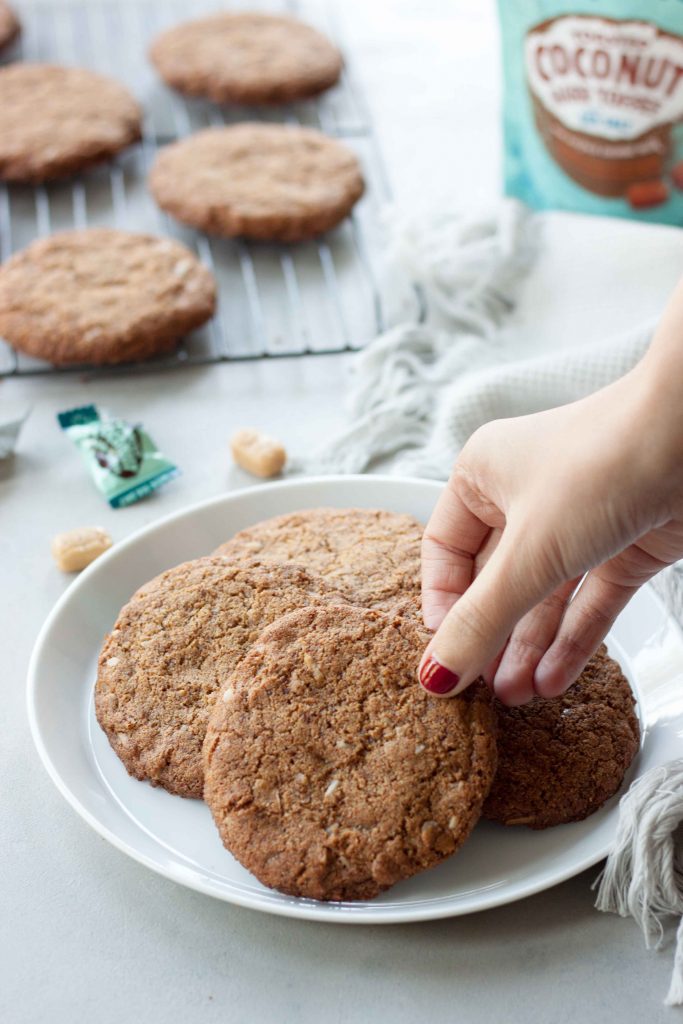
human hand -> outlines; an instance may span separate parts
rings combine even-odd
[[[556,697],[574,682],[630,598],[651,576],[683,556],[683,358],[678,352],[683,334],[683,289],[677,297],[679,317],[668,314],[644,361],[623,378],[579,402],[533,415],[489,423],[475,433],[464,448],[426,528],[423,544],[423,612],[426,626],[437,631],[423,657],[418,675],[425,690],[443,696],[454,696],[482,674],[504,704],[521,704],[535,696]],[[676,353],[673,366],[661,353],[671,351],[674,326]]]

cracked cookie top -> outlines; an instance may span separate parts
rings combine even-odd
[[[319,508],[299,511],[263,521],[241,531],[217,549],[216,553],[231,559],[257,558],[270,562],[294,562],[326,578],[329,583],[345,592],[354,603],[364,607],[388,609],[400,602],[418,601],[420,592],[420,555],[423,526],[410,515],[374,509]]]

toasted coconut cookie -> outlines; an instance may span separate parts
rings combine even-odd
[[[544,700],[538,697],[521,707],[507,708],[497,701],[499,766],[492,788],[484,807],[484,816],[509,825],[524,825],[536,829],[584,819],[598,809],[620,789],[626,772],[639,748],[640,730],[632,691],[617,662],[610,658],[603,645],[573,686],[560,697]]]
[[[226,848],[264,884],[288,894],[322,900],[367,900],[394,884],[440,862],[458,850],[477,821],[495,770],[494,721],[489,690],[482,684],[474,684],[464,694],[449,701],[433,701],[416,683],[416,669],[428,636],[407,618],[354,608],[328,606],[292,613],[270,627],[238,666],[212,712],[204,749],[206,776],[205,795]]]
[[[71,174],[109,158],[139,139],[141,135],[141,111],[136,101],[124,87],[114,80],[88,70],[44,64],[17,63],[0,69],[0,179],[38,183]]]
[[[346,593],[353,602],[361,606],[389,609],[398,604],[409,605],[416,611],[420,590],[420,555],[423,526],[411,516],[373,509],[353,509],[323,508],[304,510],[269,519],[242,530],[214,552],[232,560],[257,557],[265,561],[297,563],[322,576],[331,584]]]
[[[99,228],[58,233],[30,245],[0,267],[0,334],[15,348],[58,365],[77,364],[107,364],[141,360],[174,349],[185,334],[205,322],[215,312],[216,290],[212,274],[186,247],[171,239]]]
[[[167,83],[184,93],[207,97],[219,103],[230,102],[259,105],[284,103],[316,95],[334,85],[340,76],[343,65],[341,55],[325,36],[310,26],[291,17],[247,12],[243,13],[220,13],[178,25],[160,35],[153,43],[150,52],[151,60]]]
[[[298,567],[254,564],[233,565],[220,558],[204,558],[178,565],[141,588],[122,610],[100,654],[95,696],[96,715],[112,746],[130,774],[185,797],[202,797],[203,777],[201,753],[209,711],[221,686],[267,625],[285,613],[322,601],[343,600],[331,587]]]
[[[179,220],[211,234],[293,242],[311,238],[333,228],[345,218],[364,191],[364,184],[358,161],[353,153],[339,142],[311,129],[272,124],[244,123],[238,125],[206,129],[164,148],[157,157],[150,175],[150,188],[158,204]]]

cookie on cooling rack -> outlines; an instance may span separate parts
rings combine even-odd
[[[95,694],[96,717],[129,773],[184,797],[201,797],[203,786],[202,748],[209,711],[221,686],[267,625],[286,613],[316,603],[345,600],[332,587],[298,567],[249,563],[235,566],[220,558],[203,558],[175,567],[144,586],[121,611],[100,655]]]
[[[456,853],[477,821],[495,769],[494,721],[489,690],[480,682],[450,701],[434,701],[416,683],[416,670],[429,635],[407,619],[355,608],[328,606],[292,613],[270,627],[239,665],[213,708],[205,743],[205,796],[226,848],[264,884],[288,894],[322,900],[365,900]]]
[[[312,129],[263,123],[243,123],[227,127],[206,129],[164,148],[157,157],[150,174],[150,188],[159,205],[179,220],[211,234],[293,242],[311,238],[333,228],[347,216],[364,191],[364,183],[357,157],[342,144]]]
[[[88,70],[51,65],[19,63],[0,69],[0,178],[9,181],[42,182],[74,173],[111,157],[141,137],[141,111],[137,103],[125,88],[116,81]]]
[[[57,365],[79,364],[100,365],[142,360],[174,349],[184,335],[213,316],[217,292],[212,274],[184,245],[167,238],[99,228],[62,232],[33,243],[0,267],[0,333],[14,348]]]
[[[161,34],[151,45],[150,58],[166,82],[183,93],[207,97],[219,103],[230,102],[259,105],[284,103],[318,94],[337,83],[342,69],[342,57],[328,39],[312,27],[291,17],[251,12],[231,13],[224,12],[181,24]]]
[[[218,548],[215,553],[234,561],[251,558],[280,563],[294,562],[323,577],[331,584],[346,593],[352,601],[362,607],[393,608],[397,603],[410,604],[417,615],[420,590],[420,556],[423,527],[413,516],[380,510],[355,508],[348,509],[321,508],[304,510],[268,519],[243,530]]]
[[[640,729],[631,688],[616,661],[609,657],[604,644],[590,661],[577,682],[562,696],[547,700],[536,698],[521,707],[508,708],[495,701],[498,724],[498,769],[483,811],[484,816],[508,825],[523,825],[538,829],[583,819],[599,809],[621,786],[627,770],[639,748]]]
[[[0,0],[0,51],[8,46],[19,36],[21,29],[19,20],[11,6],[3,0]]]

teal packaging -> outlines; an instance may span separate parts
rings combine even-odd
[[[504,159],[505,192],[538,209],[558,209],[683,226],[683,0],[498,0],[503,50]]]
[[[58,422],[81,452],[96,485],[114,509],[135,503],[178,475],[178,469],[161,454],[148,434],[138,425],[132,425],[122,420],[102,416],[93,404],[58,414]]]

